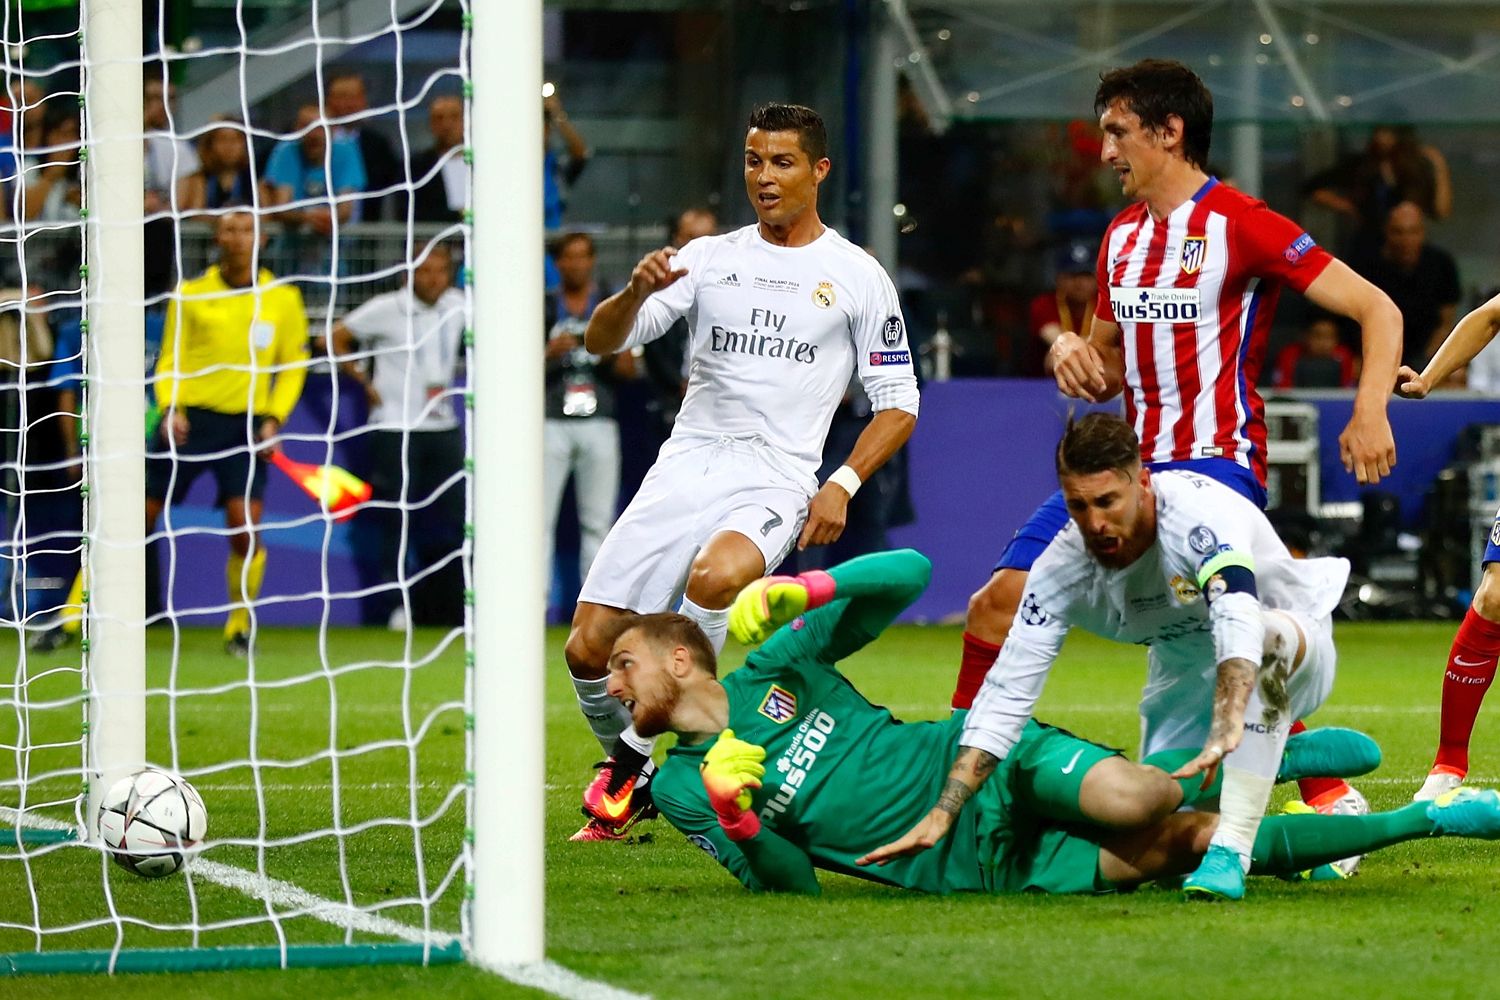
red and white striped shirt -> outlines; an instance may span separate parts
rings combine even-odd
[[[1100,292],[1096,312],[1100,318],[1118,324],[1122,335],[1126,417],[1140,438],[1143,462],[1176,462],[1221,456],[1250,469],[1263,485],[1266,479],[1264,404],[1255,385],[1267,354],[1269,331],[1283,283],[1303,293],[1332,260],[1300,226],[1239,191],[1212,179],[1162,221],[1152,219],[1143,201],[1120,212],[1106,232],[1097,267]]]

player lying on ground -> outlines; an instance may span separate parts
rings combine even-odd
[[[1239,899],[1292,720],[1305,718],[1323,703],[1332,688],[1336,659],[1330,618],[1349,576],[1343,559],[1293,559],[1257,506],[1216,480],[1183,470],[1150,471],[1142,466],[1138,439],[1128,423],[1112,414],[1092,413],[1069,424],[1056,452],[1058,478],[1071,520],[1038,558],[1009,637],[973,705],[948,783],[932,812],[906,836],[876,852],[878,859],[924,850],[942,838],[961,803],[1014,751],[1070,628],[1076,625],[1108,639],[1148,646],[1148,677],[1139,707],[1143,728],[1141,755],[1192,747],[1203,749],[1173,777],[1211,776],[1224,764],[1222,816],[1203,864],[1184,885],[1189,895]]]
[[[656,802],[667,819],[751,889],[817,892],[816,867],[923,891],[1105,892],[1192,868],[1206,848],[1217,818],[1205,812],[1155,817],[1134,798],[1170,789],[1181,803],[1214,794],[1196,779],[1177,784],[1160,768],[1131,763],[1114,751],[1033,721],[986,788],[959,810],[953,833],[933,851],[861,868],[862,852],[920,819],[963,729],[964,710],[945,721],[902,723],[864,698],[835,665],[876,637],[923,591],[931,571],[926,558],[907,550],[863,557],[827,571],[756,581],[737,599],[730,628],[744,641],[758,640],[785,623],[733,673],[720,682],[713,651],[697,626],[681,615],[656,614],[626,619],[612,650],[609,685],[643,733],[679,735],[655,781]],[[1286,874],[1406,839],[1443,833],[1500,836],[1500,795],[1472,793],[1460,802],[1360,817],[1292,816],[1267,819],[1256,845],[1256,872]],[[1368,739],[1345,730],[1319,730],[1290,743],[1282,776],[1291,779],[1311,769],[1349,775],[1373,768],[1379,759]],[[1193,756],[1184,750],[1162,759],[1170,767]],[[1089,822],[1090,813],[1110,813],[1113,823]]]
[[[1496,674],[1500,648],[1500,511],[1497,514],[1482,561],[1483,576],[1451,647],[1442,687],[1439,745],[1431,772],[1415,796],[1418,801],[1430,800],[1458,786],[1468,773],[1470,740],[1480,706]],[[1398,371],[1397,394],[1410,398],[1424,398],[1432,388],[1442,385],[1453,372],[1469,364],[1500,331],[1500,295],[1496,296],[1461,319],[1420,374],[1405,365]]]

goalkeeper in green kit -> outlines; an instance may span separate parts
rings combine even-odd
[[[641,735],[679,734],[652,786],[655,803],[666,819],[751,889],[818,893],[817,867],[935,894],[962,891],[1082,893],[1110,892],[1194,869],[1209,843],[1218,816],[1206,811],[1176,812],[1184,803],[1202,808],[1217,792],[1194,778],[1175,782],[1167,775],[1197,751],[1174,751],[1140,765],[1063,730],[1033,722],[982,790],[962,806],[949,835],[925,852],[867,866],[864,855],[908,831],[939,797],[963,727],[964,705],[947,720],[904,724],[863,697],[835,665],[877,637],[925,589],[931,566],[921,554],[906,550],[861,557],[825,572],[761,579],[742,592],[731,613],[730,629],[742,641],[766,640],[737,671],[719,681],[712,647],[692,620],[670,613],[626,617],[612,647],[608,691],[624,703]],[[1291,815],[1267,818],[1256,841],[1252,873],[1292,876],[1332,860],[1434,834],[1500,838],[1500,794],[1473,791],[1455,798],[1362,816]],[[1378,750],[1359,733],[1311,730],[1289,742],[1280,777],[1288,781],[1303,773],[1361,773],[1378,763]]]

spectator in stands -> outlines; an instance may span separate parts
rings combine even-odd
[[[358,148],[366,173],[366,191],[379,192],[404,182],[405,176],[403,165],[385,135],[368,125],[371,120],[365,82],[359,73],[350,71],[337,74],[328,81],[325,99],[326,112],[335,123],[334,130],[335,141],[352,141]],[[371,222],[384,219],[390,198],[374,193],[363,200],[363,213],[355,216]]]
[[[563,227],[567,190],[575,183],[587,164],[591,154],[582,136],[572,124],[554,88],[543,98],[544,126],[543,138],[544,150],[544,226],[549,233],[555,233]],[[556,289],[561,279],[552,257],[544,256],[545,287],[550,291]],[[553,128],[562,136],[566,149],[566,159],[559,157],[554,147]]]
[[[371,542],[356,548],[362,588],[383,587],[363,600],[362,619],[366,624],[454,624],[462,619],[463,571],[457,554],[463,543],[464,495],[461,480],[465,447],[452,402],[466,321],[463,294],[453,287],[453,258],[447,245],[435,241],[419,251],[406,288],[373,297],[334,325],[331,339],[342,370],[362,386],[369,403],[371,506],[358,515],[360,534]],[[421,582],[411,587],[409,615],[398,581],[421,575]],[[407,548],[402,548],[403,522]]]
[[[183,178],[179,188],[179,208],[185,211],[213,210],[232,205],[250,204],[253,200],[254,182],[251,169],[250,152],[243,126],[233,119],[224,118],[220,124],[206,132],[198,141],[200,171]]]
[[[1054,288],[1035,297],[1029,305],[1029,328],[1033,338],[1029,353],[1044,357],[1054,341],[1065,331],[1087,338],[1091,329],[1098,289],[1096,274],[1097,243],[1075,239],[1059,248],[1054,259]]]
[[[543,101],[544,123],[544,225],[550,231],[555,231],[563,225],[566,202],[566,190],[576,182],[590,159],[591,153],[584,139],[571,122],[562,104],[560,96],[555,89]],[[552,141],[554,127],[563,140],[566,148],[566,158],[559,157]]]
[[[1047,139],[1039,152],[1045,159],[1051,190],[1046,222],[1046,229],[1057,236],[1099,240],[1119,206],[1118,185],[1112,172],[1102,160],[1103,136],[1095,120],[1074,119],[1062,127],[1050,126],[1047,130]]]
[[[56,434],[56,438],[43,444],[44,454],[55,455],[61,464],[47,478],[48,513],[63,512],[73,526],[81,523],[77,489],[82,480],[80,428],[80,391],[83,375],[81,311],[75,308],[65,308],[46,314],[38,310],[28,314],[45,323],[50,319],[56,323],[52,343],[52,360],[45,385],[55,393],[49,417],[37,422]],[[77,612],[82,602],[83,580],[81,572],[75,572],[71,587],[42,628],[28,636],[27,647],[33,651],[47,652],[59,649],[81,635],[81,621]],[[0,296],[13,294],[6,290]]]
[[[687,358],[690,336],[690,328],[685,318],[679,320],[660,338],[645,345],[643,355],[644,373],[652,389],[652,399],[648,407],[658,419],[659,442],[664,442],[670,434],[685,391]],[[669,244],[679,250],[696,238],[717,233],[718,221],[716,214],[709,208],[695,207],[684,210],[671,224]]]
[[[1439,149],[1419,142],[1412,126],[1382,125],[1374,127],[1365,150],[1346,157],[1332,168],[1311,178],[1303,187],[1313,201],[1350,219],[1356,229],[1348,252],[1352,256],[1372,251],[1380,242],[1383,223],[1390,211],[1404,201],[1414,202],[1428,218],[1445,219],[1451,214],[1452,196],[1448,164]]]
[[[300,107],[293,130],[301,137],[283,140],[276,145],[269,159],[261,183],[263,204],[272,208],[303,202],[301,206],[281,208],[276,217],[291,227],[306,227],[319,236],[332,235],[335,223],[346,224],[354,220],[358,201],[351,196],[366,190],[367,178],[358,145],[348,141],[330,141],[329,128],[315,104]]]
[[[1423,210],[1416,202],[1404,201],[1391,209],[1384,228],[1384,242],[1375,252],[1352,258],[1349,262],[1354,269],[1388,294],[1400,310],[1404,320],[1402,363],[1419,371],[1454,324],[1457,306],[1461,293],[1457,267],[1450,253],[1427,242]]]
[[[430,147],[416,156],[412,165],[413,182],[418,185],[413,195],[412,215],[416,222],[456,222],[461,218],[467,199],[467,167],[461,154],[465,137],[462,99],[446,95],[433,98],[428,107],[429,127],[433,142]]]
[[[10,90],[10,108],[19,110],[21,117],[20,149],[24,155],[35,156],[32,152],[44,144],[48,112],[46,91],[33,80],[13,77]],[[14,133],[13,125],[5,129],[7,144]],[[27,166],[35,161],[29,159]]]
[[[45,152],[37,166],[25,170],[26,188],[22,208],[22,218],[27,221],[65,221],[78,219],[82,195],[79,170],[81,141],[79,117],[72,114],[60,114],[49,121],[43,142]]]
[[[596,256],[593,239],[585,233],[569,233],[557,241],[554,252],[561,282],[557,290],[547,295],[545,308],[546,338],[545,356],[544,493],[546,508],[546,543],[551,553],[564,487],[572,475],[580,523],[580,580],[585,576],[617,514],[620,470],[619,429],[615,419],[615,383],[636,376],[636,356],[630,351],[604,357],[590,354],[584,346],[584,333],[594,308],[612,292],[601,286],[595,274]]]
[[[1338,324],[1332,316],[1320,315],[1312,318],[1305,327],[1300,340],[1283,348],[1276,359],[1274,385],[1278,388],[1348,388],[1357,385],[1358,365],[1354,352],[1341,343]]]
[[[146,130],[145,143],[144,183],[146,200],[145,209],[148,214],[164,211],[172,207],[174,189],[180,189],[186,178],[200,171],[200,159],[190,142],[175,135],[168,104],[175,102],[175,86],[166,83],[159,68],[148,68],[143,83],[143,123]]]
[[[0,121],[0,197],[5,197],[7,207],[14,206],[14,198],[18,185],[22,184],[23,169],[36,165],[37,159],[34,150],[43,145],[45,128],[44,91],[34,82],[15,79],[11,84]],[[0,268],[4,273],[4,282],[18,281],[18,270],[8,261]],[[21,119],[20,137],[15,134],[14,118],[18,108]]]

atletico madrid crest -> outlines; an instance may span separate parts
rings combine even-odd
[[[1181,271],[1186,274],[1195,274],[1201,269],[1206,253],[1206,246],[1208,238],[1204,236],[1184,237],[1181,252]]]
[[[794,694],[779,686],[773,684],[767,692],[758,710],[764,716],[779,724],[786,723],[795,717],[797,709],[797,700]]]

